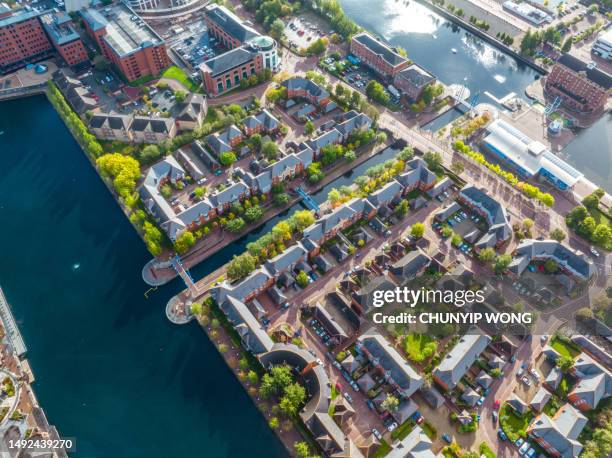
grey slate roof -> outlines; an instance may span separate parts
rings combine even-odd
[[[301,243],[298,243],[290,247],[281,253],[265,262],[265,267],[271,274],[276,276],[283,272],[293,268],[297,263],[305,258],[307,253]]]
[[[112,113],[95,113],[91,118],[89,124],[91,128],[98,128],[107,127],[114,130],[120,130],[122,129],[127,130],[131,127],[132,117],[127,115]]]
[[[538,390],[533,397],[530,402],[530,406],[533,410],[540,413],[550,399],[551,399],[552,395],[542,384]]]
[[[299,77],[293,77],[284,81],[282,85],[290,90],[304,90],[308,93],[309,97],[315,100],[319,103],[330,96],[329,92],[322,87],[312,81],[305,78]]]
[[[362,32],[354,36],[353,39],[364,45],[374,53],[380,56],[388,63],[393,66],[395,66],[407,61],[407,59],[394,51],[388,46],[366,32]]]
[[[431,262],[431,258],[419,248],[409,252],[399,260],[389,267],[389,271],[403,280],[407,280],[411,279]]]
[[[392,450],[385,456],[388,458],[435,458],[438,456],[432,450],[432,441],[424,432],[421,427],[417,425],[407,436],[398,443],[394,444]]]
[[[240,199],[240,197],[249,193],[249,187],[241,180],[236,182],[223,190],[209,196],[210,201],[213,205],[217,207],[222,206],[226,204],[230,204]]]
[[[381,188],[376,191],[372,192],[367,198],[370,203],[375,207],[380,208],[381,206],[389,204],[393,199],[401,194],[403,189],[402,185],[396,180],[392,180]]]
[[[412,85],[418,88],[424,87],[436,78],[430,73],[423,68],[414,63],[409,66],[398,73],[397,78],[401,78],[407,81]]]
[[[205,7],[205,11],[206,17],[217,24],[222,29],[231,36],[242,43],[243,43],[261,35],[245,21],[240,18],[230,11],[225,6],[213,3]]]
[[[573,458],[578,457],[583,448],[581,443],[577,440],[580,433],[588,421],[586,417],[569,404],[564,404],[552,418],[545,414],[542,414],[535,418],[529,427],[531,435],[545,440],[549,445],[555,448],[562,458]]]
[[[256,53],[245,47],[238,47],[217,56],[199,65],[204,72],[210,72],[213,78],[223,74],[230,70],[245,64],[251,61],[255,57]]]
[[[229,295],[226,301],[222,303],[220,307],[233,325],[240,336],[246,348],[256,355],[262,353],[270,351],[274,343],[248,308],[243,302]]]
[[[217,303],[222,303],[228,296],[232,296],[237,299],[242,301],[249,295],[260,288],[272,278],[265,268],[259,268],[244,279],[235,284],[231,284],[226,281],[219,285],[211,289],[211,294]]]
[[[189,93],[184,102],[179,105],[179,113],[176,119],[180,121],[189,121],[196,122],[199,116],[206,113],[206,101],[205,97],[200,94],[194,93]]]
[[[358,338],[358,342],[366,349],[374,363],[383,367],[385,371],[402,390],[404,395],[408,397],[421,387],[423,383],[422,378],[384,337],[377,332],[373,327]]]
[[[453,389],[466,372],[488,345],[492,339],[487,335],[479,333],[472,329],[469,333],[463,336],[457,344],[444,358],[439,365],[434,371],[434,375],[444,382],[449,389]]]
[[[516,248],[513,261],[509,266],[509,270],[519,275],[525,270],[532,259],[554,259],[560,266],[569,270],[574,274],[585,280],[591,277],[595,271],[594,263],[587,256],[580,252],[574,250],[561,243],[554,240],[539,240],[525,239]]]
[[[131,128],[134,131],[144,131],[149,130],[159,134],[168,133],[171,131],[174,124],[174,119],[170,118],[164,118],[141,116],[134,116]]]
[[[460,197],[462,198],[473,206],[481,210],[485,215],[489,228],[487,234],[475,245],[479,248],[493,246],[498,242],[507,240],[512,235],[512,229],[509,223],[505,208],[496,200],[490,196],[484,189],[480,189],[472,185],[467,185],[460,190]]]
[[[461,401],[462,400],[467,404],[472,407],[476,404],[480,397],[480,396],[475,390],[470,387],[467,387],[467,388],[463,393],[461,397]]]

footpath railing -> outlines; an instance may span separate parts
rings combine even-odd
[[[0,286],[0,317],[2,321],[8,338],[18,357],[23,357],[27,351],[27,348],[19,330],[9,305]]]
[[[16,98],[32,96],[33,95],[44,94],[47,86],[47,82],[44,82],[39,84],[30,86],[0,90],[0,101],[4,100],[8,100]]]

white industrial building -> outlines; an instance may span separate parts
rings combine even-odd
[[[496,156],[516,170],[519,174],[525,177],[531,177],[540,176],[545,178],[559,189],[564,190],[572,188],[583,174],[549,151],[547,147],[540,142],[532,139],[503,120],[498,119],[491,123],[486,129],[488,133],[482,143],[483,148]]]
[[[608,60],[612,60],[612,27],[610,29],[600,34],[595,42],[592,47],[592,53],[597,55],[604,59]]]

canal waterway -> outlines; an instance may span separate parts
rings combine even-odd
[[[392,45],[403,47],[412,60],[435,74],[440,81],[446,84],[465,84],[470,90],[472,95],[478,94],[477,102],[496,103],[486,93],[500,99],[513,92],[525,99],[524,89],[539,75],[535,70],[439,15],[415,0],[339,0],[345,13],[365,29],[376,34]],[[612,193],[612,116],[608,115],[590,128],[579,133],[560,155],[585,174],[588,179]],[[457,117],[456,111],[450,111],[425,126],[427,130],[436,131]]]
[[[178,279],[145,298],[146,285],[142,282],[141,268],[151,258],[142,242],[50,104],[41,96],[0,104],[0,181],[0,282],[28,346],[28,357],[36,377],[34,389],[51,423],[56,425],[61,435],[76,438],[76,457],[92,458],[283,457],[288,455],[207,337],[197,325],[175,326],[166,321],[164,305],[185,286]],[[224,255],[241,251],[238,245],[225,248]]]
[[[434,74],[444,84],[464,84],[469,87],[472,95],[479,94],[478,102],[495,102],[484,94],[488,92],[499,99],[512,92],[523,96],[525,87],[539,75],[536,71],[437,14],[425,6],[413,0],[339,0],[347,15],[365,29],[371,31],[392,45],[400,46],[406,50],[409,58]]]
[[[588,129],[580,131],[573,140],[560,154],[567,162],[574,166],[583,173],[590,180],[594,183],[604,188],[608,193],[612,193],[612,114],[607,114]]]

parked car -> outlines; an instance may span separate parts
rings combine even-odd
[[[382,436],[380,432],[375,428],[373,428],[372,431],[373,435],[379,440],[382,440]]]
[[[483,396],[481,396],[478,400],[476,404],[479,406],[482,406],[485,400],[485,397]]]
[[[526,386],[530,386],[531,384],[530,380],[526,377],[524,377],[523,376],[522,381]]]
[[[498,435],[502,441],[503,441],[507,440],[507,436],[505,432],[500,428],[499,430],[498,428]]]
[[[353,399],[348,392],[345,392],[344,395],[345,399],[350,403],[353,403]]]
[[[498,413],[497,411],[493,411],[492,414],[493,419],[495,423],[498,421]]]
[[[500,406],[501,402],[499,399],[495,401],[493,407],[496,410],[498,410]]]
[[[445,441],[450,444],[452,441],[452,440],[449,434],[444,434],[442,437],[444,441]]]
[[[530,445],[528,442],[525,442],[520,446],[518,451],[520,455],[524,455],[527,451],[529,449]]]

